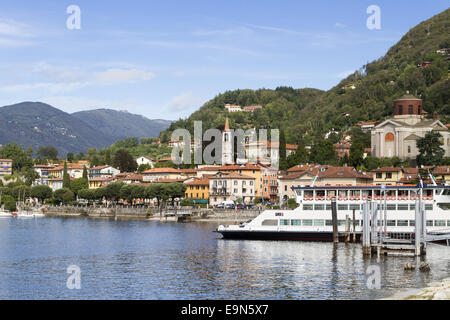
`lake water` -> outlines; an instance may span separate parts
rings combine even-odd
[[[406,262],[414,262],[416,258],[382,257],[380,261],[375,258],[363,258],[361,244],[340,244],[335,247],[332,243],[221,240],[220,235],[212,232],[218,225],[213,223],[163,223],[151,221],[117,221],[102,219],[66,218],[15,219],[0,219],[0,299],[373,299],[387,296],[403,288],[420,288],[432,281],[448,277],[450,273],[450,248],[430,244],[425,261],[431,264],[431,273],[404,272],[403,267]],[[381,270],[381,289],[368,289],[366,270],[369,265],[378,265]],[[81,289],[68,289],[66,283],[69,276],[66,269],[71,265],[78,265],[81,271]]]

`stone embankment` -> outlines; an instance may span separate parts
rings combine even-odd
[[[403,298],[405,300],[450,300],[450,278],[447,278],[439,282],[434,282],[427,285],[429,286],[425,288],[418,292]]]
[[[44,213],[48,216],[75,217],[107,218],[124,219],[145,219],[152,220],[175,221],[245,221],[254,218],[260,214],[261,210],[238,210],[238,213],[234,210],[214,209],[195,209],[191,208],[171,209],[162,210],[161,213],[157,207],[112,207],[114,208],[98,207],[70,206],[49,206],[40,209]]]

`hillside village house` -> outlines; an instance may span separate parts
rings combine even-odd
[[[12,165],[13,161],[10,159],[0,159],[0,178],[5,176],[6,175],[11,175],[12,173]]]
[[[54,165],[36,165],[33,167],[36,172],[37,173],[38,173],[40,177],[33,182],[33,185],[48,185],[49,183],[48,181],[51,174],[50,173],[50,169],[54,169]]]
[[[89,190],[90,189],[96,189],[106,185],[111,178],[109,177],[95,177],[88,179]]]
[[[176,179],[183,178],[184,176],[180,171],[180,170],[172,168],[154,168],[152,169],[143,171],[142,174],[144,183],[145,182],[155,182],[162,179]]]
[[[414,96],[407,94],[394,101],[394,117],[386,120],[374,127],[371,132],[371,142],[372,156],[380,158],[387,157],[398,157],[401,159],[415,159],[419,153],[416,144],[417,140],[425,136],[426,132],[434,131],[438,132],[443,136],[442,141],[442,147],[445,151],[445,157],[450,157],[450,132],[446,126],[438,120],[436,115],[431,119],[426,119],[423,107],[422,100]]]
[[[208,178],[193,178],[185,182],[187,188],[185,192],[185,197],[189,200],[196,204],[207,204],[209,201],[209,190],[210,182]]]
[[[242,111],[242,109],[240,105],[237,105],[225,104],[225,110],[226,108],[228,112],[235,112]]]
[[[136,160],[138,166],[147,164],[150,165],[151,168],[154,168],[154,164],[156,163],[156,160],[149,156],[144,156],[146,155],[139,157]]]
[[[120,170],[113,167],[109,165],[101,165],[103,166],[98,166],[90,168],[87,168],[88,174],[89,179],[103,177],[107,178],[108,177],[113,177],[120,173]]]
[[[371,171],[374,174],[373,179],[373,183],[376,185],[396,185],[403,176],[403,173],[401,168],[397,167],[383,167]]]
[[[247,164],[238,164],[224,165],[218,168],[219,172],[224,172],[241,174],[247,176],[255,178],[254,185],[254,189],[255,193],[254,195],[258,197],[263,197],[263,179],[261,173],[261,167],[253,164],[245,163]]]
[[[210,184],[209,188],[210,192],[210,205],[216,205],[221,203],[224,201],[237,201],[241,198],[244,203],[252,203],[255,196],[255,179],[256,178],[236,173],[228,173],[220,172],[210,178]]]

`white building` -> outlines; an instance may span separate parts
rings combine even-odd
[[[150,165],[151,168],[154,168],[154,163],[155,165],[156,160],[149,156],[140,156],[142,157],[138,157],[136,160],[138,166],[147,164]]]
[[[438,120],[436,114],[433,119],[425,119],[426,112],[423,111],[422,104],[422,100],[411,95],[406,95],[394,101],[394,117],[386,120],[374,127],[371,132],[371,142],[372,156],[381,158],[385,157],[389,158],[394,157],[398,157],[401,159],[415,159],[419,153],[416,144],[417,140],[425,136],[425,134],[431,131],[439,132],[442,136],[442,147],[445,151],[445,157],[450,157],[450,133],[448,129],[442,122]]]

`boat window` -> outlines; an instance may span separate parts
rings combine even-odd
[[[338,226],[345,226],[346,224],[346,220],[338,220]]]
[[[397,222],[397,226],[408,226],[408,220],[398,220]]]
[[[341,197],[346,197],[347,195],[347,190],[338,190],[338,196]]]
[[[447,220],[447,226],[449,226],[450,228],[450,220]]]
[[[344,204],[338,204],[338,210],[348,210],[348,205]]]
[[[443,195],[450,195],[450,188],[446,189],[445,189],[442,194]]]
[[[430,211],[434,210],[433,209],[433,204],[425,204],[425,210]]]
[[[302,190],[298,189],[295,189],[295,191],[297,195],[297,196],[301,196],[302,194]]]
[[[316,190],[316,195],[319,196],[325,196],[325,190]]]
[[[441,227],[446,226],[446,221],[444,220],[435,220],[435,224],[433,224],[437,227]]]
[[[387,220],[387,226],[396,226],[396,220]]]
[[[331,210],[331,204],[326,204],[326,210],[329,211]]]
[[[313,190],[305,190],[304,192],[304,196],[307,196],[312,197],[313,195]]]
[[[409,226],[415,226],[415,220],[409,220]]]
[[[290,221],[287,219],[280,219],[280,226],[288,226],[290,225]]]
[[[323,204],[315,204],[314,206],[314,210],[323,210],[325,209],[325,205]]]
[[[433,220],[427,220],[426,222],[426,226],[433,226]]]
[[[326,220],[325,223],[326,226],[332,226],[332,220]]]
[[[360,210],[360,205],[358,204],[350,204],[349,207],[350,210]]]
[[[301,220],[299,219],[292,219],[291,221],[291,225],[294,226],[301,226]]]
[[[384,204],[377,203],[376,206],[377,204],[377,209],[380,210],[384,210]]]
[[[415,210],[415,204],[411,204],[410,206],[409,204],[409,209],[411,210]]]
[[[312,226],[313,224],[313,220],[309,219],[306,219],[302,220],[302,225],[305,226]]]
[[[327,196],[334,197],[336,196],[336,190],[327,190]]]
[[[398,204],[397,207],[398,210],[408,210],[409,207],[408,204]]]
[[[444,210],[450,210],[450,203],[438,203],[438,205],[437,203],[438,207]]]
[[[313,210],[313,205],[311,204],[304,204],[303,206],[303,210]]]
[[[325,220],[314,220],[314,226],[324,226],[325,224]]]
[[[278,220],[274,219],[267,219],[263,221],[261,225],[264,226],[278,226]]]
[[[396,209],[396,205],[394,204],[387,204],[387,210],[390,211],[395,211]]]

